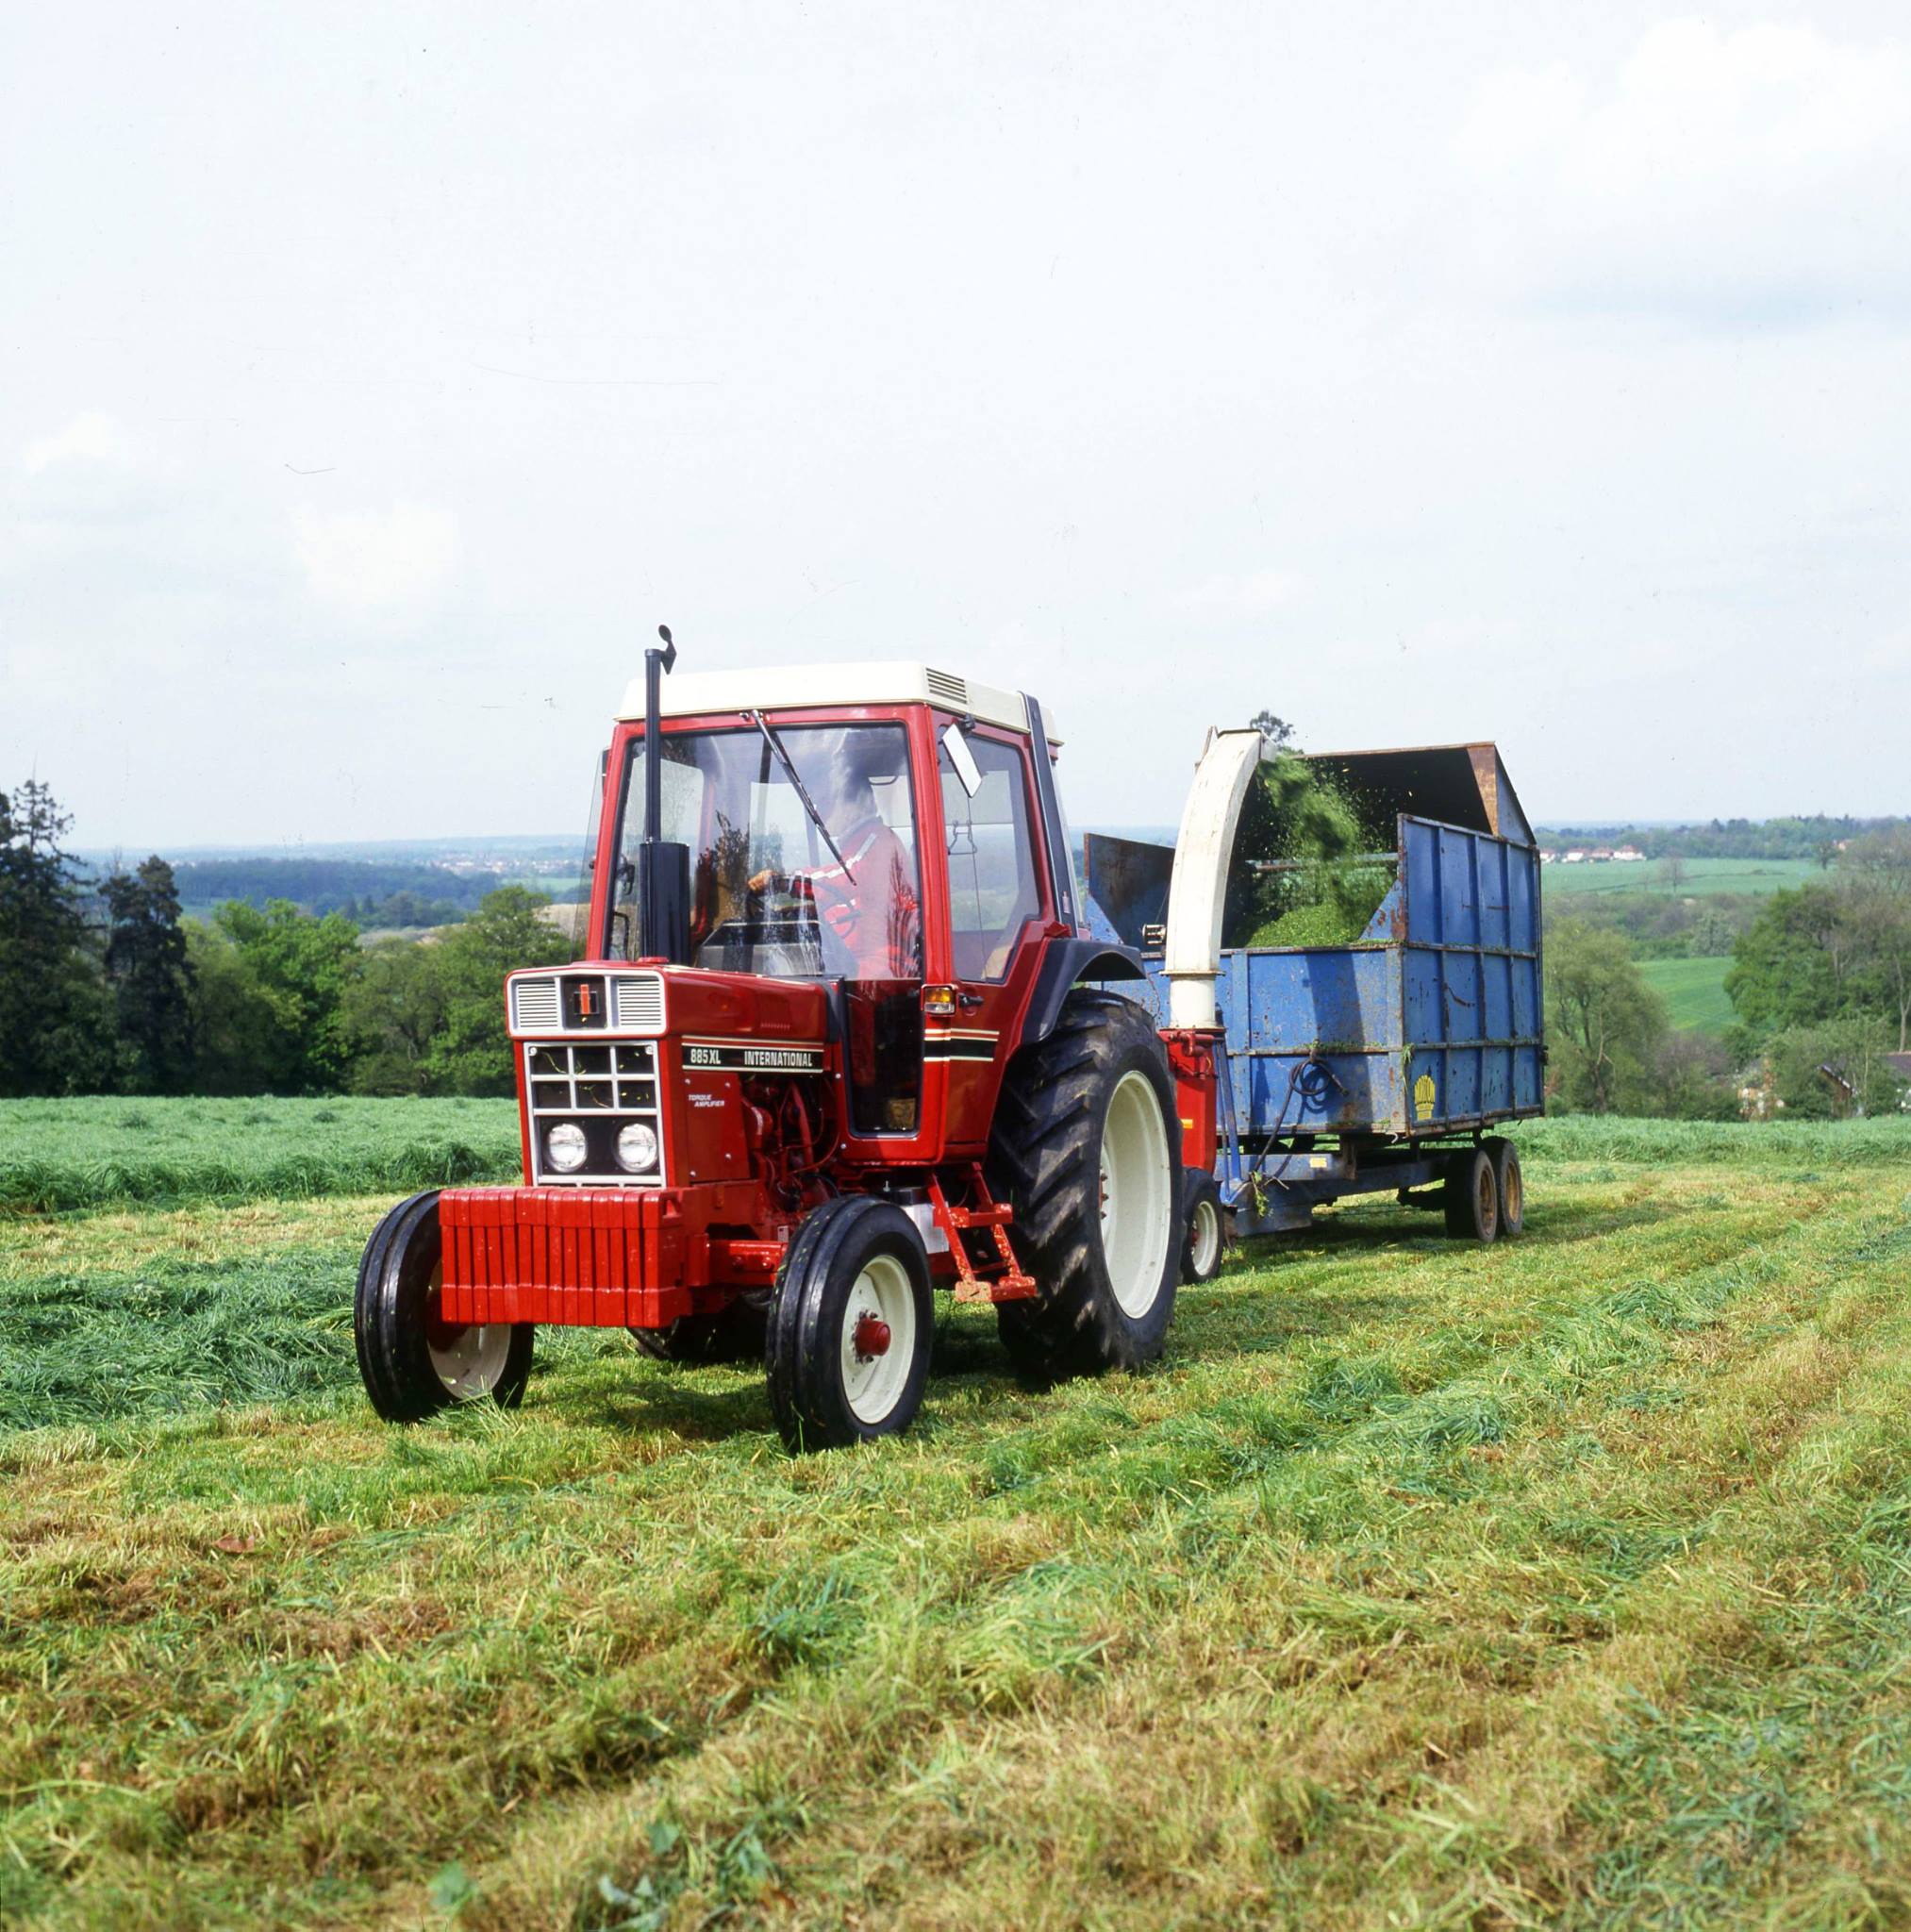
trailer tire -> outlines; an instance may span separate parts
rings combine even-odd
[[[719,1312],[680,1317],[661,1328],[648,1329],[633,1326],[628,1331],[642,1354],[661,1363],[683,1366],[745,1362],[762,1359],[767,1339],[768,1297],[759,1291],[751,1291]]]
[[[1183,1249],[1182,1178],[1176,1097],[1164,1046],[1145,1008],[1119,995],[1081,987],[1070,991],[1052,1033],[1011,1061],[1001,1089],[989,1157],[989,1188],[1014,1209],[1009,1234],[1019,1263],[1039,1284],[1037,1297],[997,1305],[999,1333],[1019,1372],[1033,1381],[1140,1367],[1161,1355],[1172,1312]]]
[[[444,1324],[438,1320],[436,1304],[442,1279],[438,1191],[416,1193],[389,1211],[375,1229],[361,1257],[355,1295],[354,1332],[360,1374],[374,1409],[388,1422],[415,1422],[460,1402],[488,1399],[505,1408],[518,1406],[528,1379],[534,1346],[533,1324]]]
[[[1185,1232],[1179,1276],[1183,1285],[1199,1286],[1214,1280],[1220,1274],[1228,1242],[1227,1218],[1221,1205],[1219,1190],[1211,1174],[1189,1172],[1186,1176],[1184,1226]]]
[[[894,1204],[860,1194],[826,1200],[803,1221],[784,1258],[770,1310],[764,1356],[772,1408],[785,1443],[793,1452],[847,1445],[900,1433],[911,1424],[921,1405],[929,1367],[933,1321],[929,1271],[922,1239],[914,1222]],[[858,1340],[865,1320],[881,1331],[880,1344],[865,1351]]]
[[[1499,1211],[1499,1234],[1501,1238],[1516,1238],[1523,1232],[1523,1176],[1517,1149],[1512,1142],[1501,1138],[1488,1138],[1482,1144],[1493,1162],[1498,1189]]]
[[[1500,1231],[1499,1182],[1492,1156],[1483,1147],[1473,1147],[1455,1154],[1449,1162],[1442,1193],[1446,1230],[1450,1238],[1474,1241],[1483,1244],[1494,1241]]]

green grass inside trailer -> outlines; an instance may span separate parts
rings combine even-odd
[[[1223,927],[1223,945],[1277,948],[1337,947],[1357,941],[1397,876],[1397,863],[1389,857],[1374,862],[1374,853],[1390,853],[1396,831],[1390,819],[1352,789],[1297,756],[1286,755],[1261,764],[1243,802],[1238,828]]]
[[[756,1372],[658,1368],[618,1334],[549,1337],[521,1412],[462,1411],[411,1431],[376,1424],[357,1389],[348,1322],[353,1266],[385,1195],[131,1208],[0,1221],[0,1921],[101,1926],[206,1924],[1215,1924],[1860,1922],[1903,1910],[1911,1880],[1911,1434],[1902,1392],[1911,1370],[1909,1122],[1793,1129],[1567,1120],[1525,1126],[1531,1232],[1498,1250],[1446,1243],[1430,1221],[1362,1205],[1234,1261],[1211,1290],[1185,1293],[1165,1362],[1149,1374],[1031,1392],[1009,1379],[986,1314],[947,1311],[922,1426],[878,1448],[792,1462],[777,1448]],[[9,1109],[0,1154],[58,1162],[70,1113]],[[75,1172],[130,1156],[73,1134]],[[506,1106],[472,1145],[509,1141]]]

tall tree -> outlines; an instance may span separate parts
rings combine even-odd
[[[0,792],[0,1093],[18,1095],[96,1091],[109,1079],[113,1059],[112,1029],[99,976],[97,952],[86,924],[81,882],[59,841],[71,823],[44,783],[30,779],[10,795]]]
[[[1559,1097],[1569,1108],[1594,1112],[1647,1110],[1656,1095],[1658,1054],[1669,1025],[1663,1000],[1647,985],[1622,936],[1571,918],[1549,925],[1545,949],[1546,997],[1552,1068]]]
[[[1733,947],[1734,963],[1724,978],[1725,991],[1755,1041],[1780,1029],[1820,1025],[1852,1010],[1853,990],[1851,982],[1852,944],[1844,900],[1837,887],[1817,883],[1772,894]]]
[[[1864,1002],[1895,1025],[1899,1052],[1911,1047],[1911,827],[1902,825],[1855,838],[1841,857],[1840,872],[1846,881],[1847,915]]]
[[[353,1038],[355,1057],[350,1076],[352,1091],[367,1094],[408,1094],[432,1090],[426,1062],[446,1021],[442,943],[411,941],[401,938],[374,942],[364,951],[362,970],[347,990],[341,1013]]]
[[[194,1091],[210,1094],[245,1094],[265,1092],[288,1078],[285,1036],[295,1023],[287,1001],[271,996],[261,986],[246,957],[221,927],[192,923],[187,932],[191,974],[191,1024],[195,1049]]]
[[[1251,719],[1250,725],[1260,733],[1263,744],[1263,758],[1271,758],[1283,752],[1298,753],[1300,748],[1295,741],[1295,727],[1268,708],[1263,708]]]
[[[1766,1046],[1776,1090],[1789,1116],[1796,1118],[1840,1118],[1892,1110],[1897,1103],[1898,1082],[1883,1057],[1890,1045],[1890,1033],[1874,1016],[1855,1014],[1818,1025],[1788,1028],[1772,1035]]]
[[[540,916],[547,901],[523,888],[507,886],[488,895],[474,917],[456,928],[436,947],[438,972],[443,998],[443,1020],[424,1061],[433,1091],[471,1094],[507,1094],[514,1091],[514,1074],[506,1022],[503,984],[507,974],[518,968],[563,963],[573,957],[567,934]]]
[[[135,1091],[164,1093],[187,1091],[194,1072],[191,994],[192,973],[173,870],[164,859],[153,855],[130,874],[114,872],[102,886],[108,919],[104,965],[116,1016],[123,1082]]]
[[[341,1010],[346,988],[359,969],[358,927],[336,912],[315,919],[287,900],[273,900],[261,910],[237,901],[220,907],[215,924],[234,946],[253,984],[270,1008],[273,1021],[258,1088],[278,1092],[334,1091],[341,1086],[352,1055],[351,1034]]]

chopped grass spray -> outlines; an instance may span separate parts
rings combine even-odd
[[[1242,806],[1224,923],[1224,945],[1267,947],[1338,946],[1356,941],[1388,892],[1395,874],[1393,862],[1366,857],[1392,846],[1392,833],[1348,786],[1301,757],[1284,755],[1262,764]]]

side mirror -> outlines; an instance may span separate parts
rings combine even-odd
[[[968,796],[972,799],[978,794],[983,783],[983,776],[959,725],[953,724],[943,731],[940,742],[959,781]]]

